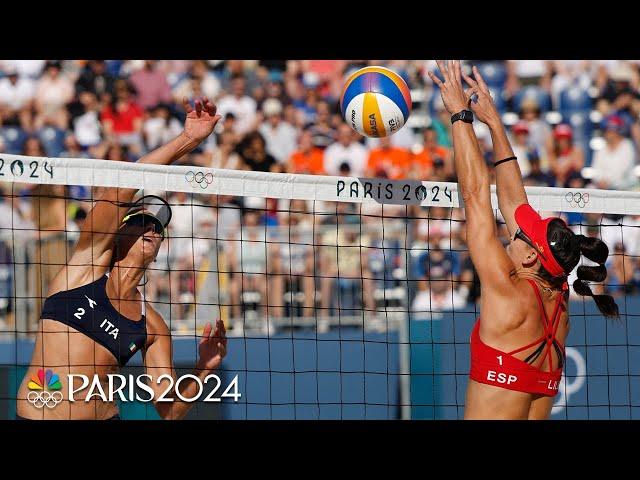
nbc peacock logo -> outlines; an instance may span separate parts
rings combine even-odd
[[[51,409],[58,405],[62,400],[63,396],[61,392],[62,386],[59,376],[50,369],[39,369],[36,375],[32,376],[28,384],[29,393],[27,395],[27,400],[37,408],[41,408],[46,407]]]

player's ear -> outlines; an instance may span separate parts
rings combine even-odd
[[[535,264],[538,259],[538,254],[535,249],[531,248],[527,251],[527,253],[523,262],[523,266],[526,267],[531,267]]]

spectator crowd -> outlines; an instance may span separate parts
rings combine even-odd
[[[131,61],[109,60],[72,61],[0,60],[0,153],[113,160],[131,163],[181,132],[184,115],[181,102],[206,96],[216,103],[222,118],[209,140],[179,162],[186,165],[241,170],[442,181],[455,181],[449,117],[426,71],[436,68],[435,62],[422,60],[362,61],[315,60],[259,61],[225,60]],[[172,274],[150,273],[149,294],[173,306],[172,317],[185,318],[194,312],[188,305],[201,302],[199,271],[227,272],[215,281],[215,302],[230,304],[230,317],[241,317],[246,306],[253,303],[257,313],[281,317],[292,313],[312,317],[315,307],[334,315],[338,308],[374,310],[399,302],[418,312],[464,307],[478,296],[473,269],[464,245],[463,211],[434,208],[337,204],[171,193],[169,199],[175,210],[168,244],[162,253]],[[480,68],[506,124],[526,185],[638,190],[640,134],[640,61],[534,61],[469,61]],[[369,65],[384,65],[400,74],[410,86],[414,103],[409,123],[392,137],[374,140],[359,136],[343,120],[338,105],[343,81],[353,70]],[[55,232],[77,231],[87,211],[87,201],[97,193],[83,186],[51,187],[22,185],[19,192],[0,182],[0,233],[4,235],[23,224],[57,239]],[[611,246],[609,290],[620,295],[640,288],[640,219],[629,216],[566,214],[567,220],[578,228],[603,237]],[[11,245],[0,243],[1,310],[11,311]],[[479,142],[488,165],[494,160],[488,129],[475,121]],[[67,196],[67,202],[34,202],[33,194]],[[41,258],[65,250],[55,247],[37,250]]]

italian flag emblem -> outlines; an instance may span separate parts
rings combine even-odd
[[[129,350],[132,352],[136,351],[137,347],[135,343],[134,342],[131,342],[130,346],[129,344]]]

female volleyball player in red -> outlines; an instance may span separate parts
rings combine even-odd
[[[482,289],[480,315],[471,336],[471,369],[466,398],[465,419],[544,419],[549,417],[561,378],[565,359],[564,343],[569,331],[567,275],[578,265],[581,254],[597,263],[594,267],[579,266],[573,288],[578,294],[592,296],[602,314],[608,317],[618,317],[618,309],[612,297],[605,295],[593,295],[586,281],[602,281],[606,276],[605,264],[609,249],[601,240],[574,234],[559,217],[542,219],[528,203],[519,168],[488,89],[477,69],[473,70],[475,80],[462,74],[459,61],[437,62],[445,81],[430,73],[431,79],[439,86],[445,106],[451,115],[455,166],[465,210],[468,245],[471,257],[480,279]],[[511,240],[505,250],[497,236],[490,198],[489,176],[472,125],[473,113],[490,128],[494,149],[499,207],[509,229]],[[471,87],[463,90],[462,76]]]
[[[97,394],[86,402],[87,390],[74,396],[75,402],[68,401],[68,374],[84,375],[92,382],[96,375],[106,396],[109,392],[108,375],[117,373],[138,350],[142,351],[146,372],[153,380],[147,384],[154,390],[154,404],[160,416],[166,419],[181,419],[193,404],[181,401],[174,388],[167,396],[172,402],[158,402],[159,397],[167,390],[168,380],[158,384],[155,380],[162,375],[176,376],[172,360],[171,334],[162,317],[145,300],[138,288],[146,270],[156,257],[171,217],[171,207],[159,197],[146,196],[132,203],[136,189],[104,188],[82,226],[80,236],[70,260],[52,280],[43,308],[31,363],[18,391],[17,416],[24,419],[119,419],[116,401],[106,401]],[[138,163],[164,165],[171,163],[194,149],[211,134],[219,118],[215,106],[206,99],[195,102],[195,110],[184,100],[187,115],[183,132],[176,138],[141,158]],[[201,380],[218,368],[226,353],[225,325],[218,319],[215,328],[207,322],[199,344],[199,357],[193,374]],[[183,399],[189,399],[198,394],[198,381],[188,377],[178,387]],[[80,378],[76,377],[74,388],[82,386]]]

